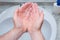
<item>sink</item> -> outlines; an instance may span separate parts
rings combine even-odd
[[[56,22],[52,14],[52,12],[50,12],[47,10],[39,6],[39,9],[42,10],[43,10],[44,14],[44,22],[42,26],[42,30],[41,28],[42,33],[46,40],[55,40],[57,32],[57,27]],[[13,15],[15,10],[20,6],[18,5],[16,6],[14,6],[7,9],[0,14],[0,35],[4,35],[3,34],[8,32],[9,31],[14,27],[12,19],[13,19]],[[30,36],[28,32],[24,33],[21,37],[21,38],[18,39],[20,40],[31,40]]]

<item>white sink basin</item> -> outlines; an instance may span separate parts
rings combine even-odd
[[[55,20],[51,13],[53,12],[49,12],[45,9],[42,8],[40,9],[44,11],[44,21],[42,29],[41,29],[44,36],[46,40],[55,40],[57,31],[56,21]],[[12,19],[14,12],[16,9],[17,8],[20,6],[14,6],[12,7],[7,9],[0,14],[0,35],[2,35],[10,30],[14,27]],[[29,33],[24,33],[21,38],[18,39],[21,40],[19,39],[23,40],[31,40]]]

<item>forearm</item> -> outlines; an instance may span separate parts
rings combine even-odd
[[[37,31],[30,33],[32,40],[44,40],[44,38],[41,31]]]
[[[23,33],[22,29],[13,28],[12,30],[5,34],[0,37],[0,40],[18,40],[18,39]]]

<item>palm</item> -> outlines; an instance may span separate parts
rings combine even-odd
[[[39,12],[37,4],[33,4],[29,3],[27,4],[26,4],[15,12],[14,19],[15,23],[17,27],[23,27],[25,29],[29,28],[27,29],[30,30],[34,29],[35,30],[40,28],[43,21],[43,13],[41,12]]]
[[[31,3],[27,3],[24,5],[20,8],[19,8],[15,11],[14,18],[14,26],[18,28],[24,28],[26,32],[26,26],[27,26],[26,22],[27,24],[26,15],[26,11],[28,10],[27,7],[31,5]]]
[[[38,10],[38,8],[37,4],[32,4],[32,6],[30,10],[30,16],[28,20],[28,25],[29,23],[28,28],[30,30],[39,30],[40,29],[43,22],[43,12]]]

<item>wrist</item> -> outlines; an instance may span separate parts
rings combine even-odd
[[[14,32],[19,32],[23,33],[24,32],[23,28],[19,28],[15,27],[12,29],[16,31]]]
[[[24,27],[16,27],[16,26],[12,29],[17,29],[17,30],[22,32],[26,32],[26,28]]]
[[[31,29],[27,31],[32,34],[33,33],[41,32],[41,30]]]
[[[32,40],[44,40],[44,37],[41,31],[36,31],[28,33],[30,34]]]
[[[19,37],[23,34],[23,30],[21,29],[15,28],[15,27],[12,29],[4,35],[2,37],[3,40],[18,40]]]

